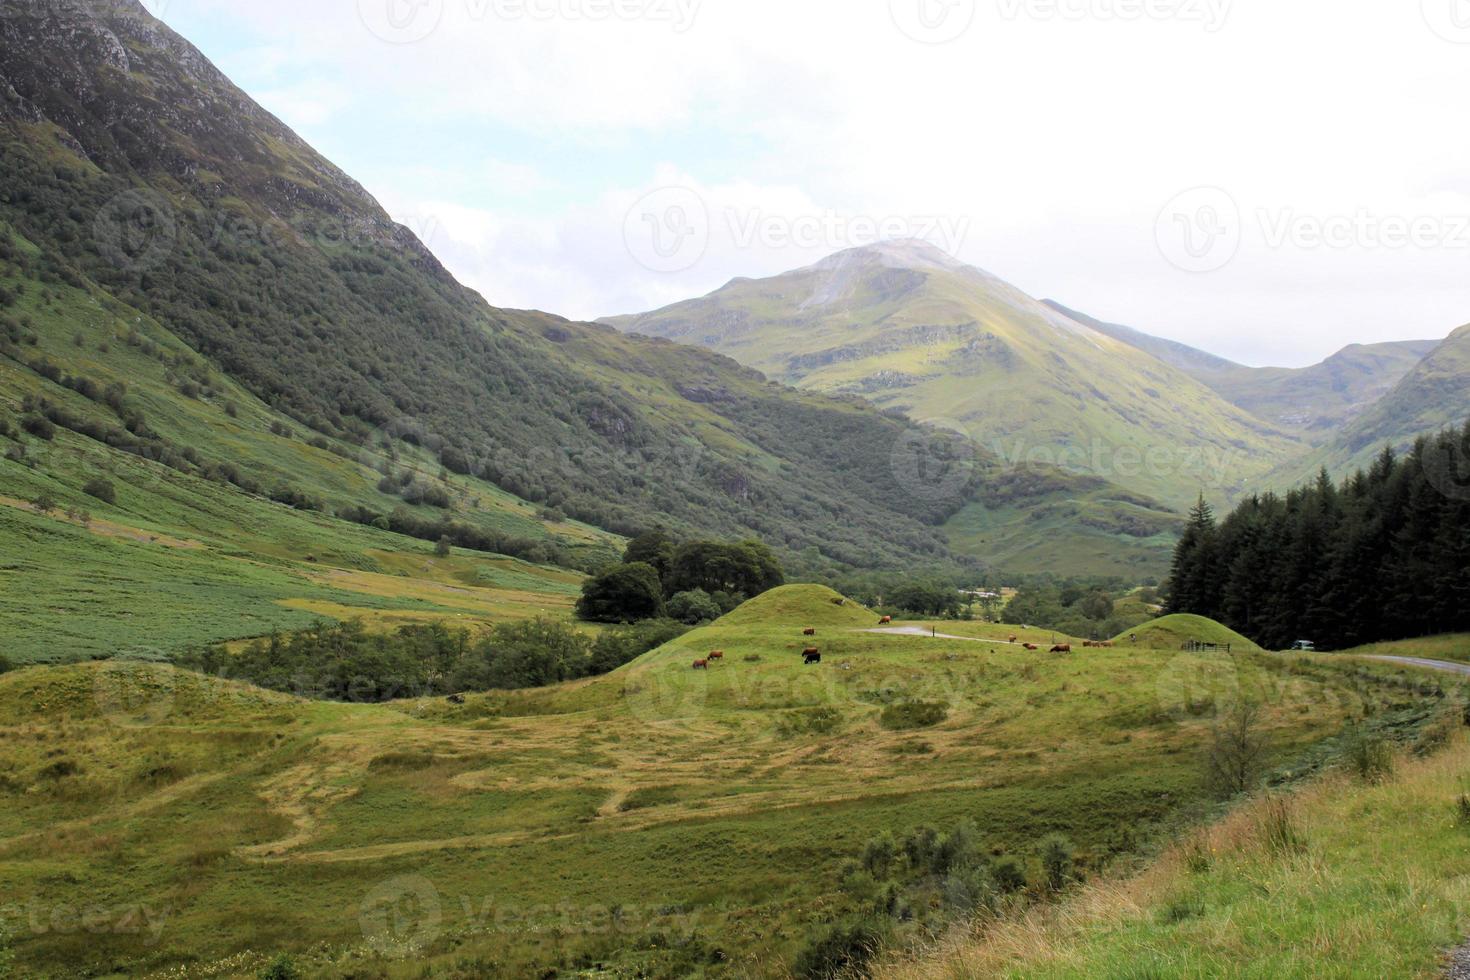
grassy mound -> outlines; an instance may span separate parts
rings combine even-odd
[[[824,586],[810,585],[788,585],[770,591],[745,603],[715,624],[721,628],[751,626],[788,625],[797,627],[858,629],[876,627],[879,617],[865,607]]]
[[[1190,641],[1231,646],[1235,650],[1260,650],[1259,646],[1244,636],[1209,618],[1186,614],[1175,614],[1151,621],[1114,639],[1117,644],[1152,649],[1178,649]]]

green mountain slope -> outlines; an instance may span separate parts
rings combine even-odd
[[[923,242],[893,242],[839,253],[815,265],[761,281],[737,280],[708,296],[642,315],[608,320],[621,329],[710,347],[806,389],[861,394],[884,407],[965,432],[1007,462],[1042,461],[1101,476],[1120,486],[1179,506],[1204,490],[1223,499],[1294,451],[1293,441],[1219,397],[1187,374],[1132,346],[1061,315],[986,272],[963,265]]]
[[[1385,445],[1403,451],[1420,436],[1463,424],[1470,415],[1470,325],[1457,330],[1425,357],[1389,393],[1335,434],[1334,438],[1304,458],[1281,468],[1273,477],[1272,484],[1285,487],[1299,485],[1314,476],[1323,466],[1337,477],[1368,467]]]
[[[1230,403],[1271,424],[1315,442],[1329,441],[1344,425],[1365,412],[1386,395],[1441,343],[1433,340],[1350,345],[1317,365],[1299,369],[1247,367],[1173,341],[1158,338],[1126,326],[1105,323],[1049,300],[1046,304],[1059,312],[1108,335],[1139,348],[1176,367],[1212,388]]]
[[[235,446],[219,441],[221,379],[236,383],[307,437],[351,452],[386,442],[423,451],[432,481],[439,467],[597,527],[624,533],[658,521],[689,533],[761,535],[789,553],[810,552],[813,564],[864,566],[950,560],[939,525],[966,502],[975,487],[964,479],[945,497],[912,492],[901,463],[931,440],[915,426],[860,403],[792,392],[709,352],[625,338],[607,327],[572,323],[545,314],[498,310],[456,283],[408,230],[396,225],[361,188],[238,90],[197,52],[133,2],[42,0],[0,19],[0,221],[7,223],[7,274],[16,285],[4,368],[16,389],[38,386],[52,403],[67,397],[53,381],[32,380],[27,347],[38,330],[21,322],[39,295],[65,289],[64,303],[89,303],[192,366],[173,368],[171,379],[206,403],[191,409],[196,462],[170,454],[184,473],[216,472]],[[237,466],[294,473],[297,459],[275,460],[268,442],[247,448]],[[341,485],[323,496],[327,511],[374,503]],[[124,419],[108,406],[88,400],[88,416],[117,427]],[[82,370],[81,356],[47,347],[65,371]],[[88,354],[100,373],[120,351]]]

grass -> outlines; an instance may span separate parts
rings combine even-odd
[[[1433,978],[1443,975],[1445,951],[1466,941],[1465,904],[1470,895],[1470,831],[1457,816],[1470,766],[1470,742],[1458,734],[1445,750],[1428,758],[1403,757],[1394,777],[1367,786],[1348,773],[1323,779],[1292,798],[1267,797],[1250,804],[1178,845],[1139,877],[1096,881],[1059,907],[979,928],[977,934],[919,961],[893,963],[879,975],[891,980],[925,977],[1017,977],[1036,978],[1228,976],[1274,978],[1371,977]]]
[[[250,974],[285,950],[315,976],[537,975],[598,962],[655,976],[777,975],[811,934],[843,913],[840,866],[879,833],[973,820],[991,850],[1027,856],[1047,834],[1066,834],[1091,874],[1208,812],[1198,754],[1212,718],[1188,710],[1208,692],[1243,692],[1266,702],[1274,765],[1291,767],[1328,738],[1411,697],[1400,687],[1363,680],[1404,676],[1392,667],[1322,660],[1235,657],[1123,648],[1054,658],[998,643],[873,634],[877,615],[816,586],[783,588],[608,675],[553,689],[374,705],[311,703],[176,671],[167,665],[121,662],[21,669],[0,679],[0,887],[17,909],[148,909],[165,922],[161,933],[11,930],[21,973],[187,971],[189,975]],[[943,706],[946,715],[918,733],[884,728],[885,708],[921,702]],[[727,658],[709,671],[692,671],[690,662],[718,648]],[[805,667],[800,650],[815,641],[824,663]],[[380,928],[384,903],[403,898],[399,916]]]
[[[1114,642],[1162,650],[1177,650],[1190,641],[1221,646],[1229,645],[1233,651],[1257,651],[1261,648],[1247,638],[1211,619],[1188,614],[1175,614],[1156,619],[1117,637]]]

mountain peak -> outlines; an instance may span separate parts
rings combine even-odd
[[[825,258],[810,268],[820,270],[843,269],[853,265],[876,263],[887,267],[920,271],[963,269],[965,265],[942,249],[923,239],[909,238],[905,239],[893,239],[843,250]]]

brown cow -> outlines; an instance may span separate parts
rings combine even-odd
[[[1019,637],[1015,635],[1011,635],[1008,640],[1008,643],[1013,645],[1019,642]]]
[[[809,637],[817,635],[817,630],[814,628],[808,628],[803,631],[803,635]]]
[[[883,616],[880,620],[880,625],[886,625],[891,624],[893,620],[891,616]]]
[[[722,651],[713,651],[708,656],[708,660],[711,661],[723,660],[726,654]]]
[[[709,666],[709,661],[704,659],[695,660],[692,665],[692,669],[699,670],[707,670]]]
[[[1051,649],[1049,653],[1056,654],[1068,654],[1072,652],[1071,646],[1066,644],[1058,644]]]
[[[820,649],[817,647],[809,647],[803,650],[803,655],[806,656],[816,655],[820,653]]]
[[[1099,645],[1093,641],[1089,640],[1083,643],[1084,648],[1093,648]]]
[[[1023,646],[1025,650],[1033,652],[1039,650],[1039,647],[1034,644],[1029,643],[1025,643]]]

